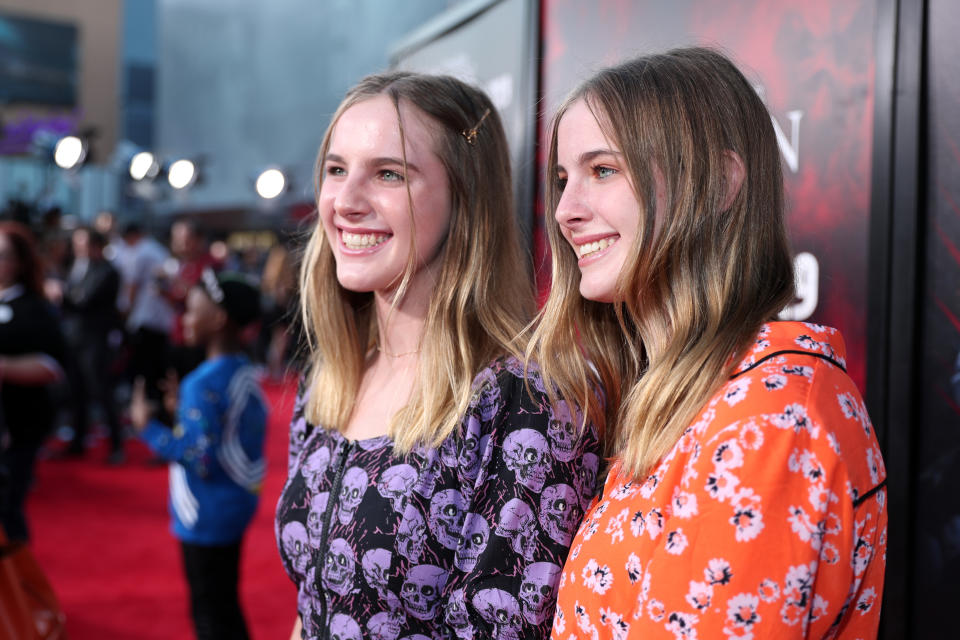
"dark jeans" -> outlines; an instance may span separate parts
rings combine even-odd
[[[185,571],[190,591],[191,611],[198,640],[248,640],[249,636],[239,602],[238,592],[240,543],[221,546],[202,546],[181,542]]]
[[[0,467],[4,468],[5,480],[0,487],[0,522],[10,541],[26,541],[28,537],[28,529],[24,509],[25,501],[34,477],[34,466],[40,444],[13,444],[0,454]]]
[[[84,440],[88,431],[90,405],[92,401],[100,406],[110,432],[111,451],[121,451],[123,446],[123,438],[114,396],[115,382],[111,369],[112,353],[108,346],[106,335],[83,336],[80,344],[74,344],[75,356],[71,366],[68,370],[69,382],[73,399],[73,426],[75,433],[71,447],[76,450],[83,450]]]

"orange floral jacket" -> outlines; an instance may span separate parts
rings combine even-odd
[[[552,638],[720,639],[873,638],[877,635],[885,567],[887,518],[884,463],[861,396],[845,371],[845,346],[835,328],[794,322],[777,322],[764,325],[752,350],[650,476],[636,483],[619,477],[615,462],[600,496],[591,502],[562,572]]]

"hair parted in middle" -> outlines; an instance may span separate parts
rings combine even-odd
[[[685,48],[633,59],[598,72],[570,94],[554,116],[548,156],[546,187],[546,223],[552,254],[552,289],[528,348],[528,357],[537,357],[549,390],[555,385],[564,397],[582,406],[595,424],[604,425],[607,452],[622,461],[622,473],[640,479],[669,451],[729,373],[760,328],[794,299],[794,273],[784,222],[783,180],[778,147],[768,111],[749,82],[727,57],[709,48]],[[554,217],[562,192],[557,176],[558,125],[571,105],[582,99],[612,146],[618,149],[637,202],[638,233],[617,281],[618,303],[606,304],[584,299],[579,292],[580,274],[575,254],[564,239]],[[725,155],[732,151],[742,160],[746,176],[730,202]],[[605,391],[606,409],[600,407],[590,390],[599,384]],[[657,207],[657,180],[662,180],[667,195],[660,211]]]
[[[405,164],[406,148],[400,102],[424,113],[434,133],[433,150],[445,168],[450,190],[451,215],[448,233],[441,250],[440,265],[424,328],[417,377],[408,404],[393,417],[389,432],[399,453],[420,445],[437,445],[454,430],[470,402],[472,378],[494,359],[506,354],[522,357],[526,344],[521,334],[534,314],[534,297],[530,269],[521,248],[519,226],[515,217],[508,145],[498,112],[484,92],[454,78],[397,71],[367,76],[348,92],[334,115],[322,141],[315,168],[315,186],[318,198],[324,177],[323,169],[333,131],[343,113],[355,104],[380,96],[388,96],[396,108]],[[311,423],[342,431],[347,425],[358,392],[366,359],[377,340],[377,323],[372,294],[345,290],[337,280],[334,255],[321,224],[317,224],[306,247],[300,274],[303,319],[312,365],[306,382],[310,391],[305,413]],[[394,308],[400,303],[414,273],[417,252],[412,236],[406,267],[393,300]],[[416,225],[416,213],[408,186],[411,222]],[[465,130],[474,134],[468,141]]]

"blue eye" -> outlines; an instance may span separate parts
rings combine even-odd
[[[328,165],[327,170],[326,168],[326,173],[331,176],[343,176],[347,173],[344,168],[336,165]]]
[[[382,180],[389,182],[401,182],[405,179],[401,174],[393,170],[385,169],[380,172],[380,176]]]
[[[567,178],[564,176],[557,176],[555,184],[557,189],[561,192],[563,192],[567,183]]]
[[[594,167],[593,168],[593,173],[597,178],[602,179],[609,177],[617,173],[617,170],[603,165],[599,165]]]

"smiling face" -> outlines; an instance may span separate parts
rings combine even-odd
[[[433,277],[450,223],[451,200],[446,170],[434,150],[435,143],[432,125],[418,109],[401,100],[399,110],[405,134],[406,167],[403,162],[403,149],[396,107],[388,96],[380,95],[355,104],[343,113],[334,127],[322,169],[323,180],[318,199],[319,216],[336,261],[338,282],[346,289],[359,292],[391,293],[400,283],[407,265],[412,238],[417,252],[414,262],[414,278],[409,289],[416,290],[415,280]]]
[[[596,118],[584,100],[580,99],[570,105],[562,117],[557,130],[557,178],[563,190],[555,214],[562,234],[576,254],[581,274],[580,292],[583,297],[600,302],[614,302],[617,298],[617,280],[639,231],[640,207],[630,183],[623,156],[612,140],[605,136]]]

